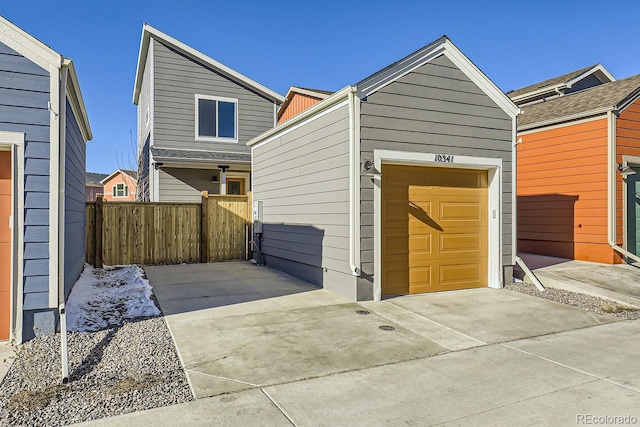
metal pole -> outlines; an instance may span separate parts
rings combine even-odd
[[[62,383],[66,385],[69,381],[68,356],[67,328],[66,321],[66,311],[64,301],[59,307],[60,318],[61,340],[61,350],[62,372]]]

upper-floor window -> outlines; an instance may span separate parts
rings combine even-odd
[[[113,187],[113,197],[128,197],[129,195],[129,191],[128,186],[122,183],[119,183],[114,186]]]
[[[237,142],[237,111],[238,99],[199,95],[195,95],[195,106],[196,110],[195,127],[195,139],[206,141],[218,141]]]

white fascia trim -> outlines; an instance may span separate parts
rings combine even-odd
[[[50,127],[49,139],[50,157],[49,184],[49,282],[49,308],[58,308],[58,288],[59,266],[58,257],[60,252],[58,248],[60,232],[58,225],[60,216],[65,214],[60,209],[60,159],[60,149],[62,141],[60,140],[61,106],[60,92],[61,90],[61,70],[53,66],[50,66]]]
[[[182,53],[195,59],[207,65],[225,75],[245,85],[277,103],[281,103],[285,100],[283,96],[240,73],[206,55],[147,24],[144,23],[138,60],[134,90],[133,103],[137,105],[140,93],[146,57],[151,37],[171,46]]]
[[[374,154],[375,169],[381,172],[383,164],[415,165],[420,166],[488,170],[489,185],[488,216],[489,225],[488,230],[488,286],[492,288],[499,288],[503,287],[502,262],[503,221],[502,214],[502,159],[470,156],[455,156],[455,163],[443,163],[434,161],[437,153],[423,153],[399,151],[381,150],[375,149]],[[381,212],[381,175],[373,177],[378,182],[374,184],[374,300],[380,301],[382,286],[381,263],[382,254],[381,247],[381,227],[382,223]]]
[[[546,131],[582,124],[599,120],[603,120],[607,116],[601,115],[599,116],[593,116],[582,119],[575,120],[547,126],[539,128],[530,129],[528,130],[522,131],[518,128],[518,135],[519,137]]]
[[[512,168],[511,166],[512,198],[511,202],[512,204],[512,245],[511,252],[512,250],[511,261],[512,265],[516,265],[517,249],[517,172],[517,162],[518,126],[518,117],[513,117],[512,142]]]
[[[518,130],[522,135],[522,132],[535,129],[538,130],[567,122],[574,122],[581,119],[589,118],[593,116],[604,116],[608,113],[615,110],[615,105],[594,110],[577,113],[565,116],[542,121],[536,123],[525,125],[520,125]],[[574,123],[566,123],[570,125]],[[524,114],[526,115],[526,109]]]
[[[69,77],[66,85],[66,89],[75,118],[79,125],[83,138],[86,142],[92,140],[93,137],[85,105],[83,99],[75,68],[72,59],[64,58],[63,65],[67,67],[69,72]]]
[[[566,82],[565,87],[570,88],[576,83],[582,80],[592,74],[598,73],[598,72],[605,76],[609,81],[604,83],[616,81],[616,79],[603,65],[599,64],[581,74]]]
[[[294,93],[299,93],[305,95],[322,99],[325,99],[332,95],[324,93],[322,93],[302,88],[291,86],[286,95],[285,94],[285,99],[288,99],[291,94]]]
[[[62,56],[43,43],[5,18],[0,15],[0,40],[9,47],[19,53],[45,70],[49,71],[49,66],[53,65],[59,67],[62,62]]]
[[[24,166],[25,134],[21,132],[0,131],[0,146],[10,147],[12,155],[12,201],[11,212],[12,218],[11,227],[12,231],[10,289],[10,339],[19,344],[22,340],[22,312],[24,277],[24,204]]]
[[[359,97],[363,98],[377,91],[425,64],[442,55],[447,56],[453,63],[506,113],[512,117],[517,116],[521,110],[481,71],[445,36],[403,59],[363,80],[357,84]]]
[[[515,102],[522,103],[522,101],[526,101],[532,98],[535,98],[539,96],[547,93],[551,95],[553,94],[557,94],[560,89],[566,88],[566,84],[562,84],[553,86],[549,86],[530,92],[511,98],[511,99],[515,104]]]
[[[134,178],[127,174],[123,171],[124,170],[119,169],[115,171],[99,182],[104,185],[115,176],[120,173],[127,176]]]
[[[291,131],[296,129],[310,121],[314,120],[348,103],[348,94],[352,93],[356,90],[354,86],[347,86],[329,97],[278,126],[267,131],[247,142],[247,145],[253,148],[260,146],[284,135]],[[340,103],[340,105],[335,104]]]

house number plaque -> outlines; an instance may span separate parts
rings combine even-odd
[[[449,163],[454,163],[454,156],[452,155],[435,154],[435,160],[436,162]]]

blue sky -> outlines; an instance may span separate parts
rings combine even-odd
[[[3,0],[0,4],[0,14],[64,55],[74,59],[94,136],[87,149],[87,171],[108,173],[122,166],[136,165],[130,142],[136,136],[136,108],[131,102],[142,24],[146,22],[283,95],[291,85],[336,90],[356,82],[445,34],[490,78],[503,90],[508,91],[596,63],[603,63],[618,79],[640,73],[640,2],[634,0],[610,2],[585,0],[525,1],[442,0],[438,1],[295,1],[113,0],[109,1],[79,0]]]

